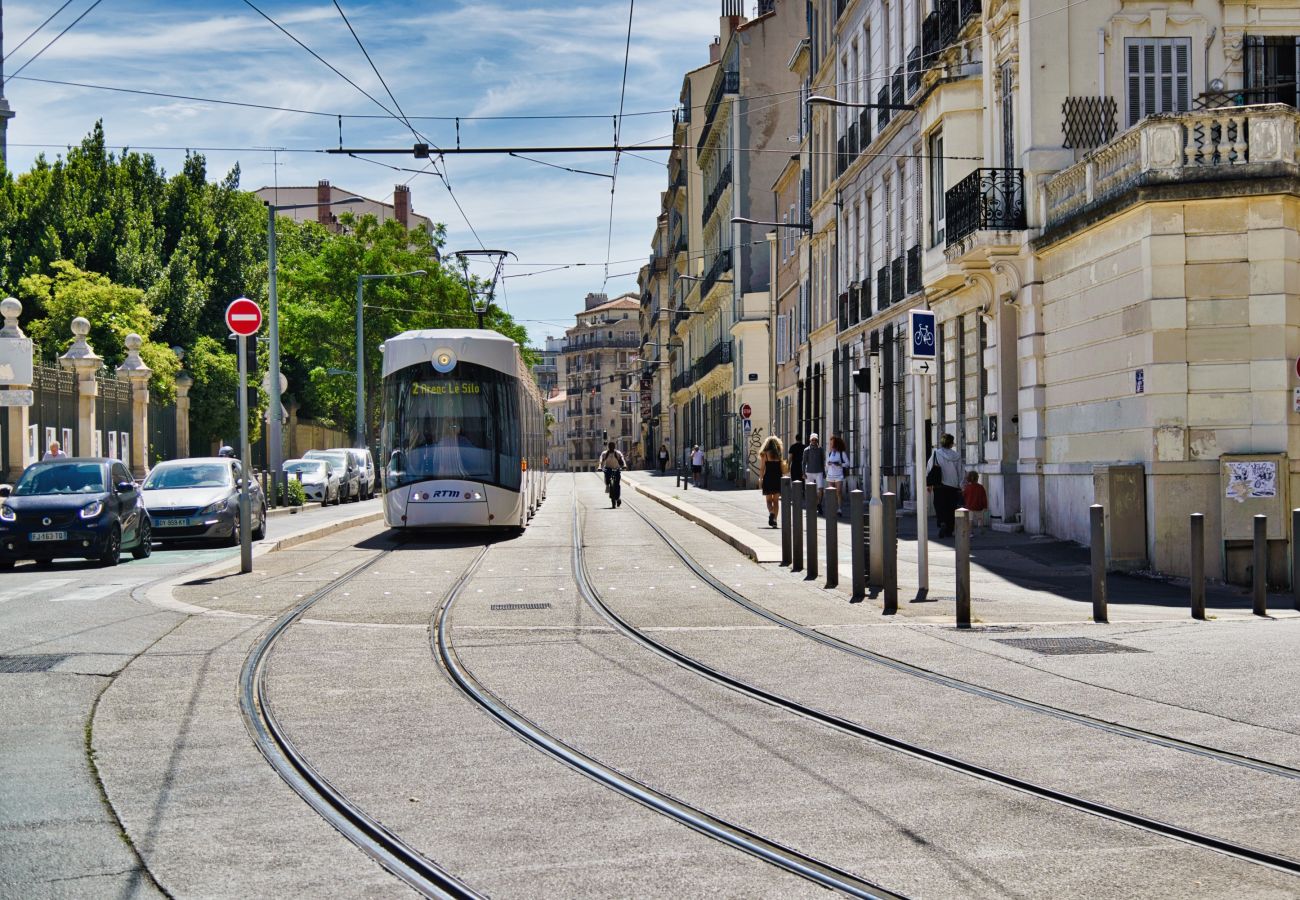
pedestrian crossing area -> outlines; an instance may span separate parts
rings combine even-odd
[[[45,602],[61,602],[81,603],[97,601],[134,587],[139,581],[114,580],[105,582],[88,582],[83,579],[69,578],[48,578],[0,588],[0,604],[26,600],[37,600]]]

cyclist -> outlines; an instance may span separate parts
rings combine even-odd
[[[611,497],[612,506],[616,507],[621,506],[621,471],[627,466],[623,455],[616,447],[615,443],[611,441],[607,444],[607,449],[600,455],[599,466],[603,471],[605,476],[606,491]]]

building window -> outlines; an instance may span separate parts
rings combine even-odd
[[[942,131],[935,131],[929,138],[929,170],[931,213],[931,247],[944,243],[946,221],[945,217],[946,205],[944,173],[944,141]]]
[[[1191,43],[1189,38],[1130,38],[1125,41],[1125,60],[1128,97],[1127,123],[1130,127],[1146,116],[1158,113],[1180,113],[1190,110],[1190,57]]]
[[[1011,61],[1002,65],[1000,72],[1000,104],[1002,135],[1002,166],[1010,168],[1015,166],[1014,112],[1013,85],[1014,81],[1013,74],[1014,69]]]
[[[1300,37],[1247,35],[1246,40],[1246,53],[1244,65],[1248,104],[1271,103],[1284,103],[1295,107],[1300,97],[1297,92],[1297,86],[1300,82]]]

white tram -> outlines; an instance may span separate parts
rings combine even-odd
[[[385,522],[392,528],[451,528],[480,527],[523,528],[539,506],[545,491],[544,451],[545,429],[543,399],[513,340],[492,330],[440,329],[405,332],[383,343],[383,415],[381,444]]]

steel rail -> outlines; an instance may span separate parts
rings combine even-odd
[[[575,508],[574,558],[575,574],[584,597],[592,608],[625,636],[656,654],[723,687],[847,734],[931,763],[1073,809],[1292,875],[1300,875],[1300,860],[1246,846],[1038,784],[890,735],[769,691],[727,674],[654,639],[632,626],[605,604],[589,580],[581,550],[581,532]]]
[[[393,551],[390,547],[317,590],[276,620],[250,651],[241,671],[239,686],[241,712],[256,746],[279,776],[323,818],[347,839],[421,895],[442,900],[477,900],[482,896],[399,838],[338,791],[309,763],[280,726],[270,707],[266,688],[265,667],[270,651],[279,637],[313,605],[328,594],[345,584]]]
[[[431,629],[431,646],[453,683],[471,700],[528,743],[558,761],[601,784],[700,833],[820,885],[854,897],[900,900],[903,896],[866,881],[853,874],[781,845],[645,785],[563,742],[497,698],[460,662],[450,638],[448,622],[451,608],[488,551],[483,552],[450,591],[436,612]],[[580,545],[575,541],[575,564]]]
[[[758,604],[734,590],[711,574],[660,526],[634,504],[630,508],[650,526],[684,564],[713,589],[762,618],[824,645],[904,674],[983,698],[1128,738],[1293,780],[1300,780],[1300,769],[1130,726],[1104,720],[1003,692],[931,670],[845,641],[796,622]]]

